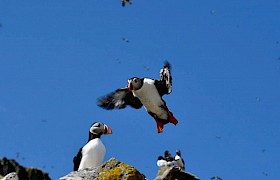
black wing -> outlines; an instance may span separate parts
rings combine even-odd
[[[82,148],[80,148],[79,152],[77,154],[73,159],[74,166],[73,170],[76,171],[78,170],[82,157]]]
[[[131,91],[128,90],[128,86],[124,88],[118,89],[115,91],[105,96],[100,98],[98,101],[98,106],[108,110],[117,109],[122,109],[126,107],[126,105],[130,105],[132,107],[137,109],[141,108],[143,104],[141,102],[138,98],[133,95]]]
[[[155,85],[157,88],[160,95],[161,96],[163,96],[165,94],[170,94],[172,91],[172,80],[171,71],[171,67],[170,63],[166,61],[164,66],[160,71],[160,80],[155,80]]]

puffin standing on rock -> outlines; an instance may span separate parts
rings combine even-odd
[[[117,109],[121,109],[126,107],[127,104],[134,108],[139,109],[144,105],[146,110],[155,120],[157,125],[157,129],[158,133],[163,132],[164,124],[171,123],[175,125],[178,123],[177,119],[173,115],[171,111],[170,112],[165,102],[161,97],[166,94],[170,94],[172,90],[172,86],[171,67],[167,61],[164,66],[160,71],[160,80],[157,80],[149,78],[141,78],[133,77],[128,80],[128,84],[126,87],[118,89],[115,91],[103,97],[98,100],[98,106],[108,110]]]
[[[73,160],[74,166],[74,171],[80,170],[86,168],[93,168],[99,166],[103,161],[106,151],[106,149],[100,138],[102,136],[100,135],[112,134],[112,129],[108,126],[107,125],[100,122],[96,122],[91,126],[89,132],[89,136],[87,144],[83,147],[82,147],[74,158]]]

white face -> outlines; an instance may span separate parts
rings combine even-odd
[[[133,87],[133,89],[139,89],[141,86],[141,80],[138,78],[133,78],[131,82]]]
[[[90,131],[92,134],[96,134],[97,135],[102,133],[102,129],[104,128],[104,124],[102,123],[96,122],[98,123],[95,123],[91,126]]]

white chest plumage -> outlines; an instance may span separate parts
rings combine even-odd
[[[19,178],[16,172],[13,172],[8,174],[2,179],[0,180],[19,180]]]
[[[102,164],[106,151],[106,149],[104,145],[100,139],[99,138],[95,138],[87,143],[83,148],[82,151],[82,158],[80,163],[79,170],[81,169],[88,168],[93,168],[98,166]]]
[[[155,114],[161,119],[166,119],[168,118],[168,114],[166,110],[161,107],[165,104],[164,103],[158,92],[154,83],[155,80],[145,78],[143,82],[143,85],[139,90],[133,91],[134,96],[138,97],[139,99],[142,103],[147,111]]]

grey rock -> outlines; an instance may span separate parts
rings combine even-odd
[[[198,177],[194,175],[189,173],[182,170],[177,167],[172,167],[162,170],[159,171],[157,177],[156,176],[155,180],[176,180],[174,179],[179,180],[199,180],[199,178]]]
[[[4,157],[5,158],[0,159],[0,174],[1,176],[5,176],[9,174],[10,173],[15,172],[20,180],[51,180],[47,173],[35,168],[26,168],[20,165],[14,160],[11,159],[11,160]]]
[[[61,178],[58,179],[61,180],[94,180],[92,179],[99,180],[115,179],[130,180],[144,180],[145,176],[138,171],[138,170],[131,166],[120,161],[115,158],[112,158],[100,166],[96,168],[88,168],[77,171],[74,171],[65,176]]]

